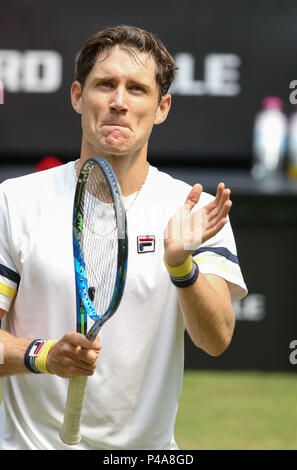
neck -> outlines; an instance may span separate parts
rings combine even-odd
[[[100,156],[106,159],[113,169],[119,182],[123,196],[126,197],[140,190],[146,179],[148,173],[149,167],[147,160],[147,151],[139,153],[138,155],[105,155],[101,153]],[[77,172],[79,173],[85,161],[90,158],[96,155],[96,152],[91,154],[91,152],[83,152],[83,148],[77,166]]]

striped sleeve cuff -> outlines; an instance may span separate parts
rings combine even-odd
[[[205,274],[215,274],[225,279],[229,284],[232,301],[238,300],[246,296],[247,292],[247,288],[243,278],[237,256],[224,247],[204,247],[197,250],[193,253],[193,258],[198,264],[200,271]]]
[[[20,277],[18,273],[5,266],[0,263],[0,306],[5,309],[9,308],[11,302],[16,295],[18,287],[20,281]]]
[[[0,293],[0,309],[2,309],[7,312],[9,311],[11,304],[11,300],[7,297],[4,295]]]
[[[14,299],[15,296],[17,291],[16,289],[1,282],[0,283],[0,293],[11,299]]]

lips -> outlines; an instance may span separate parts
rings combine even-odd
[[[132,133],[130,127],[125,124],[113,123],[106,123],[102,125],[102,131],[104,135],[120,135],[128,137],[128,134]]]
[[[103,126],[117,127],[122,128],[120,127],[128,128],[130,127],[126,124],[120,123],[104,123]]]

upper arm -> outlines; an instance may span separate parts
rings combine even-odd
[[[10,308],[12,302],[16,296],[20,280],[20,276],[15,263],[14,251],[11,236],[12,231],[10,222],[11,218],[7,199],[5,195],[0,186],[0,320]]]
[[[217,275],[211,274],[204,274],[205,277],[214,290],[220,295],[221,295],[227,300],[231,302],[231,295],[228,283],[225,279]]]

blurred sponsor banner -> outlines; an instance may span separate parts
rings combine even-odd
[[[151,138],[150,156],[162,162],[197,164],[207,161],[225,164],[229,162],[238,165],[249,162],[253,119],[265,95],[277,95],[283,99],[288,112],[293,108],[289,101],[290,85],[297,77],[296,56],[294,52],[297,42],[297,3],[293,0],[270,1],[262,0],[170,0],[143,2],[135,1],[104,3],[93,0],[83,2],[76,0],[62,0],[58,2],[30,0],[12,0],[1,5],[0,31],[0,79],[4,85],[4,95],[0,93],[0,163],[12,158],[24,161],[37,159],[42,155],[52,154],[67,160],[79,153],[81,134],[80,118],[71,108],[70,93],[75,59],[84,42],[90,35],[107,26],[118,24],[133,24],[154,32],[161,38],[176,60],[179,70],[171,91],[173,95],[172,109],[166,123],[156,127]]]
[[[236,317],[236,324],[233,338],[229,347],[221,356],[211,357],[193,345],[187,336],[186,339],[185,368],[198,369],[245,370],[280,371],[297,372],[297,333],[296,296],[296,252],[297,224],[296,195],[288,194],[263,195],[249,194],[233,195],[233,205],[231,215],[231,221],[236,240],[239,260],[249,291],[247,297],[233,304]]]

